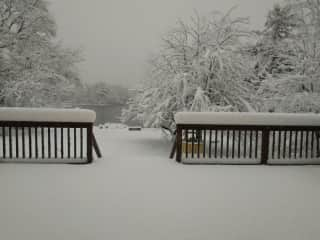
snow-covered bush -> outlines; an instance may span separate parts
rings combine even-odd
[[[252,92],[252,86],[251,81],[254,77],[249,56],[241,50],[244,40],[251,36],[250,32],[246,30],[248,22],[247,18],[231,18],[231,11],[226,14],[215,13],[207,17],[201,17],[197,14],[192,18],[190,24],[180,21],[176,27],[172,29],[164,39],[162,50],[150,61],[150,75],[148,80],[144,82],[137,96],[129,102],[129,108],[123,111],[123,121],[135,118],[141,120],[145,126],[159,126],[163,122],[174,122],[173,117],[176,112],[181,111],[218,111],[247,110]]]

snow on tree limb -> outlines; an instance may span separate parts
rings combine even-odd
[[[131,102],[128,109],[124,111],[123,118],[134,116],[143,121],[146,126],[159,126],[160,121],[169,121],[174,122],[173,116],[176,111],[202,111],[206,110],[217,111],[239,110],[248,107],[244,100],[250,96],[253,87],[249,80],[253,77],[253,72],[244,54],[240,50],[242,44],[241,39],[250,37],[251,33],[247,30],[248,18],[232,18],[232,9],[226,14],[214,13],[208,16],[204,17],[196,13],[189,22],[180,21],[163,39],[163,46],[158,55],[152,59],[150,80],[144,83],[143,90]]]

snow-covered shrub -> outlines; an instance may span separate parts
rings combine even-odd
[[[251,37],[250,31],[245,30],[249,21],[245,18],[231,18],[231,11],[226,14],[215,13],[207,17],[201,17],[197,14],[192,18],[190,24],[180,21],[176,27],[172,29],[164,39],[163,47],[160,51],[150,62],[150,75],[148,80],[144,82],[140,92],[129,103],[129,108],[123,111],[123,119],[137,118],[143,122],[145,126],[157,127],[163,122],[170,122],[174,124],[173,115],[179,111],[206,111],[247,110],[252,92],[252,86],[251,81],[254,77],[249,57],[240,49],[244,46],[242,40]]]

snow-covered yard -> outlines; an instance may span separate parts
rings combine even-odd
[[[143,240],[165,239],[184,240],[206,239],[241,240],[301,239],[316,240],[320,239],[320,167],[312,166],[299,167],[241,166],[191,166],[178,164],[168,158],[171,145],[161,135],[160,131],[151,129],[140,132],[130,132],[125,129],[96,130],[96,136],[105,158],[97,160],[91,165],[0,164],[0,186],[1,190],[0,211],[0,239],[7,240],[59,240],[101,239],[120,240],[132,239]]]

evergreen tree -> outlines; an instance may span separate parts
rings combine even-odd
[[[265,28],[265,33],[270,35],[271,39],[275,42],[288,38],[291,36],[293,30],[297,25],[296,16],[292,10],[291,6],[289,5],[281,6],[280,4],[276,4],[271,11],[269,11],[265,25],[266,29]]]
[[[258,77],[262,80],[269,78],[278,74],[292,73],[296,70],[295,61],[297,53],[294,47],[295,31],[298,25],[298,19],[291,6],[287,5],[281,6],[280,4],[276,4],[272,10],[270,10],[266,21],[264,31],[261,33],[259,41],[255,47],[256,51],[255,52],[257,60],[255,70]]]
[[[272,74],[264,78],[258,91],[256,98],[257,108],[261,111],[294,112],[320,112],[319,104],[320,88],[320,68],[319,64],[320,60],[320,1],[316,0],[287,0],[284,9],[291,9],[292,14],[288,14],[297,22],[292,25],[290,34],[285,38],[269,41],[273,44],[264,44],[274,50],[272,54],[266,54],[265,58],[260,59],[273,59],[269,65],[273,68]],[[291,68],[283,68],[283,66],[288,66]]]

